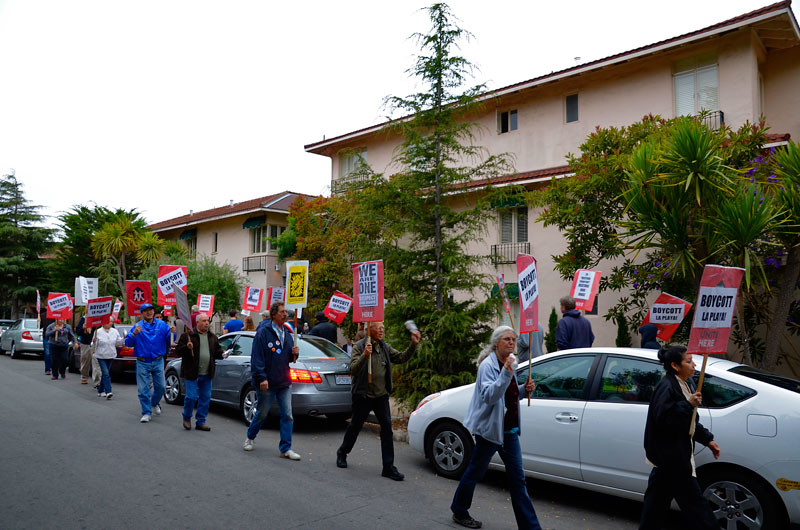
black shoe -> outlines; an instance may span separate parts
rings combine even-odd
[[[337,467],[342,468],[347,468],[347,465],[346,454],[340,450],[337,450],[337,456],[336,463]]]
[[[462,517],[455,514],[453,514],[452,518],[454,522],[465,527],[470,528],[476,529],[482,527],[482,523],[474,519],[468,514]]]
[[[404,480],[404,475],[398,471],[395,466],[391,466],[390,468],[386,468],[382,471],[381,475],[396,481],[400,481]]]

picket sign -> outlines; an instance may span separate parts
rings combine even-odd
[[[513,316],[511,314],[511,305],[506,291],[504,278],[504,274],[496,276],[496,279],[500,294],[502,298],[505,312],[508,314],[511,325],[511,327],[515,329],[516,327],[513,320]]]
[[[242,307],[245,310],[258,312],[260,309],[264,292],[264,289],[250,286],[247,286],[245,290],[244,299]]]
[[[688,312],[691,308],[692,304],[675,296],[662,292],[652,304],[648,313],[642,322],[640,327],[646,324],[651,323],[657,326],[658,330],[657,337],[666,342],[668,342],[671,337],[678,328]]]
[[[349,311],[353,301],[353,299],[337,290],[332,296],[323,312],[326,317],[340,325]]]
[[[89,328],[103,325],[108,323],[111,321],[111,317],[114,307],[113,297],[111,296],[88,299],[86,312],[85,327]]]
[[[188,274],[186,266],[166,265],[161,265],[159,268],[157,282],[158,287],[157,296],[157,303],[160,305],[176,305],[176,299],[173,291],[175,286],[181,289],[186,294],[188,287]]]
[[[198,294],[197,300],[198,312],[206,314],[210,318],[212,317],[215,296],[206,294]]]
[[[575,274],[570,294],[576,301],[576,309],[590,311],[593,309],[594,301],[599,288],[599,284],[602,272],[598,271],[582,269],[578,269]]]
[[[357,263],[352,265],[353,275],[353,322],[366,322],[366,344],[371,344],[370,331],[370,322],[382,322],[384,318],[384,269],[382,260]],[[368,382],[372,382],[372,355],[368,362]]]
[[[538,313],[539,291],[537,263],[535,257],[524,254],[518,254],[516,262],[518,275],[519,296],[520,306],[520,333],[528,332],[529,347],[533,344],[532,333],[538,331]],[[529,371],[527,381],[532,381],[532,357],[529,356]],[[531,402],[531,394],[529,391],[528,396],[528,405],[530,408]]]
[[[126,280],[126,308],[128,317],[133,317],[141,315],[140,306],[146,304],[152,304],[152,287],[150,281],[144,280]]]

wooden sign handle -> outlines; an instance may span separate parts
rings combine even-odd
[[[708,358],[708,353],[705,353],[703,359],[701,370],[699,377],[698,383],[697,392],[701,392],[704,379],[706,366]],[[694,407],[692,416],[689,428],[690,429],[689,433],[692,434],[694,427],[695,422],[697,415],[697,407]]]
[[[532,379],[532,332],[529,332],[529,371],[527,381],[529,383]],[[531,392],[528,392],[528,407],[532,406],[531,405]]]
[[[368,358],[368,383],[372,383],[372,354]],[[370,322],[367,322],[366,328],[367,336],[366,344],[371,344],[370,329]]]

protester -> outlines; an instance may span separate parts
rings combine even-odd
[[[186,390],[184,399],[183,422],[183,428],[190,431],[192,416],[196,406],[197,410],[195,416],[195,430],[210,431],[210,427],[206,423],[211,398],[212,384],[215,372],[215,360],[226,358],[215,334],[209,330],[209,317],[202,313],[197,316],[197,326],[193,329],[182,334],[176,347],[176,353],[182,357],[181,370],[181,375],[185,380],[185,386]]]
[[[95,333],[93,338],[94,354],[101,373],[101,379],[97,389],[99,397],[110,399],[114,396],[111,389],[110,369],[113,361],[117,354],[116,346],[121,345],[123,340],[118,331],[112,325],[110,319],[107,324],[103,324]]]
[[[254,323],[253,319],[251,316],[247,316],[246,318],[245,316],[243,331],[256,331],[256,327]]]
[[[404,475],[400,473],[394,465],[393,435],[389,402],[389,396],[392,391],[392,363],[399,364],[407,362],[415,352],[421,337],[419,330],[411,333],[411,343],[403,353],[397,351],[384,341],[384,322],[370,323],[369,330],[370,338],[364,338],[354,346],[350,361],[352,401],[352,419],[345,432],[343,441],[337,452],[337,467],[347,468],[347,456],[353,448],[364,422],[371,411],[375,413],[380,426],[381,451],[382,455],[382,476],[398,481],[404,480]],[[369,364],[372,365],[371,382],[369,378]]]
[[[80,319],[75,330],[80,344],[80,362],[81,384],[88,384],[88,378],[91,366],[94,386],[97,387],[100,379],[100,371],[99,367],[94,360],[91,351],[91,346],[93,339],[94,329],[85,326],[86,318],[84,314]]]
[[[574,298],[570,296],[565,296],[560,299],[562,318],[558,323],[556,331],[556,342],[559,350],[591,347],[595,337],[592,331],[590,322],[576,308],[576,302]]]
[[[229,333],[242,330],[244,326],[243,322],[237,318],[237,314],[238,314],[236,310],[231,310],[229,313],[230,318],[225,324],[223,328],[223,334]]]
[[[199,307],[197,304],[193,304],[191,308],[191,316],[190,314],[191,326],[192,328],[196,328],[196,321],[197,317],[199,314]]]
[[[46,317],[41,320],[42,325],[43,341],[43,359],[45,366],[45,375],[51,375],[51,355],[49,350],[49,346],[50,342],[44,338],[44,332],[47,328],[51,322],[50,323]]]
[[[69,363],[69,348],[70,344],[74,344],[75,348],[78,349],[78,341],[71,327],[66,323],[64,319],[56,319],[55,322],[50,324],[45,331],[45,340],[49,342],[49,348],[51,359],[52,380],[57,380],[60,374],[62,379],[65,379],[67,367]]]
[[[353,343],[352,338],[348,336],[346,339],[346,343],[342,348],[343,350],[349,357],[352,356],[352,351],[354,346]]]
[[[259,327],[252,345],[251,358],[252,385],[257,389],[257,409],[248,429],[243,447],[245,451],[252,451],[255,439],[269,413],[273,400],[277,399],[280,415],[280,439],[279,446],[280,456],[292,460],[300,460],[300,455],[292,450],[292,441],[293,419],[291,400],[291,391],[290,362],[296,361],[300,349],[294,343],[292,334],[284,325],[288,315],[283,302],[274,302],[270,309],[270,319],[263,321]]]
[[[316,312],[316,319],[317,323],[307,334],[324,338],[335,344],[337,343],[337,329],[335,325],[331,323],[322,311]]]
[[[500,326],[492,333],[489,345],[482,351],[478,358],[479,365],[476,383],[463,425],[475,436],[475,445],[470,462],[456,489],[450,508],[455,522],[469,528],[480,528],[482,523],[472,518],[469,513],[476,484],[482,479],[495,452],[499,454],[505,466],[512,504],[518,528],[538,530],[542,529],[527,491],[520,444],[521,424],[519,412],[519,400],[535,389],[535,383],[530,381],[523,385],[517,385],[514,370],[515,359],[512,354],[515,348],[516,335],[513,329],[507,326]]]
[[[303,334],[307,334],[310,332],[310,328],[308,322],[303,322],[302,328],[302,332]]]
[[[638,329],[641,337],[641,348],[658,350],[662,347],[656,339],[658,328],[655,324],[649,323],[643,325]]]
[[[714,435],[702,425],[696,416],[692,423],[693,411],[702,403],[702,394],[696,390],[692,377],[696,368],[691,356],[683,346],[666,346],[659,349],[658,356],[667,373],[656,386],[650,401],[644,436],[644,445],[647,461],[653,466],[645,494],[639,530],[661,529],[673,497],[687,519],[688,527],[703,530],[719,530],[719,525],[708,502],[703,495],[696,477],[694,454],[694,443],[699,442],[710,449],[715,459],[720,457],[720,448],[714,440]]]
[[[538,331],[521,333],[520,334],[517,340],[518,361],[523,362],[529,360],[529,358],[534,358],[541,356],[543,353],[543,340],[544,336],[542,324],[538,323]],[[531,346],[529,342],[532,337],[533,355],[531,356]]]
[[[153,413],[160,416],[161,410],[159,403],[164,394],[165,385],[163,357],[167,354],[170,343],[170,328],[164,321],[154,319],[154,309],[152,304],[146,303],[141,306],[140,310],[143,318],[130,330],[125,338],[126,346],[134,348],[134,355],[137,359],[136,368],[137,389],[142,413],[141,422],[146,423],[150,421]],[[153,387],[152,394],[147,382],[152,376]]]

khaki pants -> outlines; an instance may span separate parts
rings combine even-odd
[[[92,376],[93,384],[96,388],[98,386],[101,380],[102,376],[102,372],[98,360],[93,354],[91,357],[92,367]]]
[[[91,345],[80,343],[80,349],[81,353],[80,360],[80,367],[81,379],[84,380],[88,379],[89,373],[90,364],[92,360],[91,349]],[[96,368],[95,371],[96,374]]]

